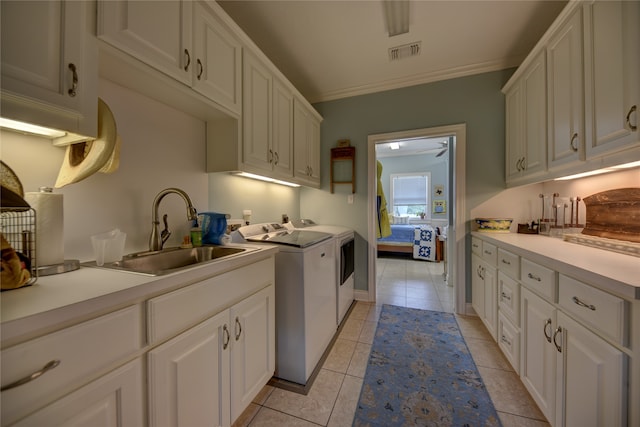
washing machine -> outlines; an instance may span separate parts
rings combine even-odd
[[[355,244],[355,235],[354,230],[342,226],[330,225],[321,225],[310,219],[299,219],[291,222],[294,228],[296,229],[328,233],[334,236],[336,248],[336,275],[335,282],[337,299],[336,304],[336,324],[340,325],[354,300],[354,289],[355,279],[354,266]]]
[[[279,245],[279,252],[275,255],[276,357],[276,378],[305,386],[312,381],[320,367],[319,362],[331,343],[337,331],[336,322],[336,293],[335,286],[336,246],[333,234],[312,230],[304,230],[294,229],[290,224],[264,223],[240,227],[237,231],[239,237],[245,242],[274,244]]]

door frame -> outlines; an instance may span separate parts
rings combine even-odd
[[[466,195],[466,123],[452,125],[369,135],[367,148],[368,154],[368,273],[369,280],[368,293],[368,300],[372,302],[376,301],[376,270],[377,248],[376,226],[377,172],[375,148],[376,144],[392,140],[422,137],[433,138],[451,136],[455,137],[453,143],[449,148],[449,184],[447,189],[450,202],[452,206],[449,210],[449,224],[447,235],[446,250],[448,279],[454,285],[455,313],[466,314],[466,281],[465,277],[466,255],[465,249],[467,214],[465,205]]]

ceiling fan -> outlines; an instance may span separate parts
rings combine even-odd
[[[434,157],[440,157],[446,153],[448,149],[448,141],[444,141],[440,144],[442,144],[442,150]]]

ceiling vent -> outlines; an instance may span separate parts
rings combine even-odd
[[[410,57],[417,56],[421,53],[421,42],[420,41],[400,46],[389,48],[389,61],[396,61],[401,59]]]

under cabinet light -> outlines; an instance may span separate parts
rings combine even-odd
[[[0,127],[19,132],[52,138],[59,138],[65,136],[66,132],[31,124],[0,117]]]
[[[232,172],[233,175],[239,176],[252,179],[283,185],[291,187],[299,187],[301,185],[285,181],[259,175],[245,172]]]
[[[633,162],[619,165],[600,169],[581,173],[576,174],[568,176],[557,178],[555,179],[556,181],[561,180],[568,180],[580,178],[612,172],[618,171],[629,168],[640,167],[640,161],[635,161],[637,162]]]

